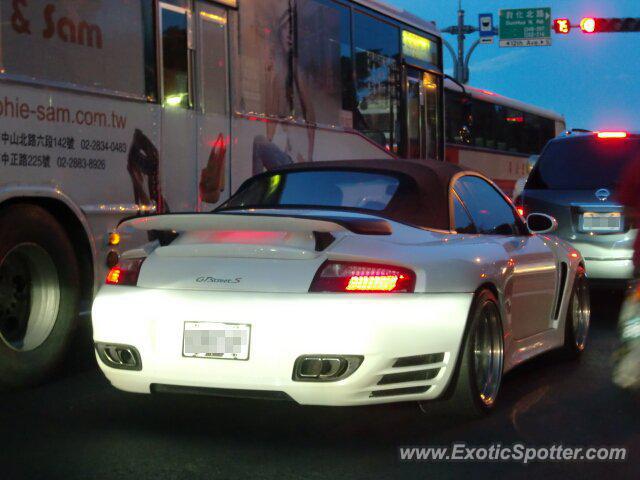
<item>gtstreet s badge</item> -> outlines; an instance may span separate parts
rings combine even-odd
[[[595,193],[596,199],[597,197],[600,201],[604,202],[608,199],[611,194],[609,190],[605,188],[601,188],[603,189],[598,189]]]
[[[236,284],[241,283],[242,277],[232,278],[218,278],[207,276],[202,276],[195,279],[196,283],[205,283],[228,284]]]

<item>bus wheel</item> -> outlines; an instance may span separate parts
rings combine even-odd
[[[78,314],[80,279],[78,263],[68,236],[62,226],[44,209],[35,205],[19,204],[0,210],[0,389],[18,388],[37,384],[51,375],[63,357],[66,348],[75,330]]]

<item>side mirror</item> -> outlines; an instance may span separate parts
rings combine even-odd
[[[551,233],[557,230],[558,226],[557,220],[553,217],[549,215],[541,213],[532,213],[527,216],[526,220],[527,226],[530,232],[536,234],[544,234]]]

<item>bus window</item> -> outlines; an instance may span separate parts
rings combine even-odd
[[[163,0],[162,4],[163,3],[166,4],[170,4],[174,6],[179,7],[182,9],[188,9],[190,0]]]
[[[555,136],[555,124],[553,120],[512,108],[476,99],[472,99],[473,119],[473,134],[474,146],[512,153],[523,154],[538,154],[549,140]],[[454,134],[460,109],[457,104],[458,93],[447,92],[447,98],[447,142],[454,143],[464,143]]]
[[[161,4],[162,79],[163,93],[163,104],[172,107],[190,108],[192,104],[189,71],[188,17],[185,9],[166,4]]]
[[[546,145],[549,140],[553,139],[556,135],[556,122],[552,119],[547,118],[539,117],[541,122],[541,137],[539,145],[535,153],[540,153]],[[559,130],[566,128],[563,124]]]
[[[357,106],[355,122],[356,128],[388,150],[398,154],[399,144],[399,94],[397,86],[399,82],[399,71],[398,64],[400,40],[400,33],[398,28],[391,26],[362,13],[356,12],[354,21]]]
[[[523,131],[523,139],[521,153],[539,153],[541,149],[540,146],[543,134],[542,129],[542,123],[541,125],[542,118],[534,114],[524,113],[523,116],[523,123],[522,127]]]
[[[158,82],[156,34],[154,26],[155,24],[155,12],[154,5],[149,2],[142,2],[142,23],[144,35],[144,65],[145,87],[145,95],[148,102],[158,102]]]
[[[472,124],[473,143],[476,147],[496,149],[496,144],[494,132],[494,112],[495,108],[493,104],[487,102],[479,101],[474,99],[472,104],[473,126]]]
[[[456,93],[450,91],[446,91],[445,98],[445,134],[447,143],[457,144],[462,143],[460,132],[463,122],[463,115],[462,96]]]
[[[441,116],[438,114],[440,109],[439,102],[440,104],[440,79],[437,75],[427,72],[423,73],[423,80],[425,100],[427,139],[426,137],[427,158],[440,159],[439,144]]]
[[[297,60],[300,71],[300,87],[296,91],[296,115],[309,121],[307,102],[311,104],[317,123],[327,125],[339,125],[353,129],[353,88],[351,54],[350,21],[350,14],[348,9],[334,2],[325,0],[297,0]]]
[[[528,153],[534,153],[539,154],[542,150],[547,142],[556,136],[555,129],[555,123],[553,119],[546,118],[536,115],[530,114],[526,114],[525,117],[526,126],[531,136],[532,140],[530,141]]]
[[[200,69],[202,108],[206,114],[227,114],[227,15],[225,10],[204,4],[200,4],[199,18],[200,22]]]
[[[499,105],[495,105],[494,128],[495,144],[493,148],[502,151],[516,153],[528,153],[527,146],[528,141],[525,134],[525,116],[524,112]]]
[[[237,33],[238,64],[240,68],[240,77],[236,80],[238,93],[234,98],[235,110],[243,113],[265,115],[272,117],[287,118],[292,115],[293,105],[292,81],[293,75],[293,40],[291,24],[291,6],[287,0],[262,0],[242,3],[242,16]]]
[[[447,143],[469,145],[471,142],[471,134],[470,130],[471,118],[471,102],[467,96],[457,92],[450,91],[446,91],[445,98],[446,105],[445,109],[446,129],[446,139]]]
[[[523,111],[508,108],[502,110],[504,115],[501,119],[504,129],[505,127],[506,137],[505,135],[506,146],[505,150],[516,153],[529,153],[526,143],[524,128],[525,124],[524,115]],[[496,148],[500,149],[497,144]]]

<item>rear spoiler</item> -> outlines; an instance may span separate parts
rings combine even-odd
[[[143,231],[169,231],[174,232],[197,231],[277,231],[327,233],[346,231],[362,235],[390,235],[392,231],[391,225],[385,219],[340,217],[329,216],[275,215],[256,213],[243,213],[239,214],[225,213],[178,213],[130,217],[122,220],[118,225],[118,229],[125,228],[131,228]]]

